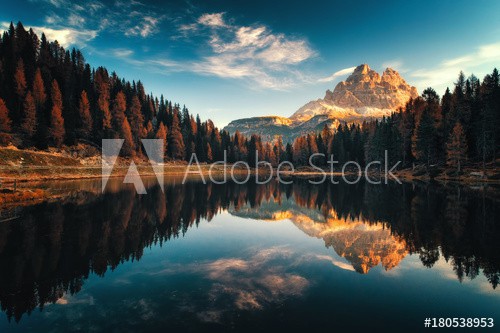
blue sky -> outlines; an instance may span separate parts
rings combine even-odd
[[[408,82],[421,90],[432,85],[440,94],[455,81],[459,71],[482,77],[500,64],[500,1],[331,1],[233,1],[184,1],[119,0],[115,1],[27,0],[1,1],[0,24],[4,29],[10,21],[19,21],[38,32],[44,31],[50,39],[56,39],[64,46],[75,46],[82,49],[87,61],[94,67],[102,65],[129,80],[142,80],[149,91],[188,106],[191,112],[213,120],[219,126],[223,126],[233,119],[265,115],[289,116],[309,100],[322,98],[326,89],[333,89],[336,83],[346,78],[354,66],[365,63],[380,72],[388,66],[398,70]]]

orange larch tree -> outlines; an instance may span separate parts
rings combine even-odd
[[[63,120],[62,111],[63,107],[61,91],[60,92],[59,86],[56,80],[53,80],[51,88],[51,96],[52,106],[50,120],[50,137],[53,143],[56,147],[60,147],[64,141],[65,137],[64,118]]]
[[[27,135],[30,138],[32,138],[36,132],[36,109],[35,100],[33,97],[32,93],[28,91],[24,100],[23,107],[21,126],[23,133]]]

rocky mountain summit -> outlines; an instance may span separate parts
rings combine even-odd
[[[347,80],[339,83],[332,92],[328,90],[324,99],[331,101],[336,105],[341,107],[350,108],[370,107],[384,109],[393,109],[398,107],[405,103],[411,97],[416,98],[418,95],[416,88],[408,85],[398,72],[388,67],[381,76],[376,72],[371,69],[365,64],[357,67]]]
[[[324,98],[309,102],[300,108],[289,118],[274,116],[249,118],[232,121],[225,129],[231,133],[238,131],[247,136],[254,134],[261,134],[265,140],[273,140],[277,135],[282,135],[285,141],[291,141],[296,137],[303,134],[320,130],[326,125],[332,128],[336,128],[341,123],[361,122],[368,119],[380,118],[387,115],[405,105],[410,98],[416,98],[418,94],[417,89],[406,82],[395,69],[388,68],[380,75],[365,63],[356,67],[351,75],[344,81],[338,83],[333,91],[327,90]]]

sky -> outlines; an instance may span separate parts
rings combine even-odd
[[[285,1],[183,0],[163,1],[129,0],[106,1],[102,0],[2,0],[0,12],[0,27],[6,29],[11,21],[21,21],[25,27],[31,27],[38,33],[44,32],[50,40],[57,39],[62,46],[80,48],[92,67],[104,66],[127,80],[142,80],[147,91],[187,106],[192,114],[199,114],[203,119],[210,118],[220,127],[235,119],[269,115],[289,116],[308,101],[323,98],[327,89],[333,90],[336,84],[346,78],[358,64],[366,63],[380,74],[387,66],[398,70],[406,80],[420,91],[431,85],[441,96],[448,85],[452,86],[461,70],[467,75],[474,74],[481,79],[495,67],[500,67],[500,0],[473,1],[411,1],[337,1],[329,0],[307,1]]]

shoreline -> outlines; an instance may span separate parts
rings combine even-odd
[[[102,178],[102,166],[42,166],[10,167],[0,166],[0,188],[13,183],[22,184],[31,181],[39,182],[62,181],[97,179]],[[393,171],[394,176],[403,181],[437,182],[442,183],[452,182],[466,185],[472,183],[500,184],[500,179],[481,177],[482,169],[471,168],[458,177],[450,177],[442,173],[430,178],[429,174],[414,175],[412,170],[407,168]],[[230,175],[233,164],[228,164],[225,172],[223,167],[219,165],[212,167],[212,164],[200,164],[200,168],[183,164],[172,163],[163,165],[164,170],[160,173],[166,176],[174,176],[197,175],[201,174],[207,179],[210,174],[219,176],[225,173]],[[332,177],[353,176],[357,177],[360,173],[350,170],[344,172],[327,170],[319,171],[300,170],[300,168],[293,170],[280,170],[281,177],[301,178]],[[249,173],[247,168],[237,168],[233,170],[233,175],[254,175],[258,174],[268,176],[270,172],[268,168],[257,169],[252,167]],[[137,169],[141,177],[156,177],[152,165],[137,165]],[[124,177],[129,170],[129,166],[114,166],[108,178]],[[374,179],[383,179],[385,174],[375,171],[366,174]],[[273,168],[273,177],[277,177],[277,169]],[[390,175],[388,180],[395,180]]]
[[[63,193],[55,193],[55,189],[50,187],[50,182],[69,182],[82,180],[97,180],[102,178],[102,166],[32,166],[23,168],[0,167],[0,208],[16,205],[31,204],[64,197]],[[432,178],[427,174],[415,176],[411,169],[395,170],[394,175],[403,182],[437,183],[441,185],[481,186],[494,185],[500,185],[500,179],[479,178],[469,174],[480,171],[473,169],[467,169],[467,173],[458,178],[448,177],[442,175]],[[200,170],[206,181],[210,181],[209,175],[220,177],[224,175],[224,168],[219,165],[211,168],[212,164],[204,164],[199,167],[173,163],[164,165],[163,176],[167,176],[182,179],[186,176],[191,179],[201,179]],[[283,170],[279,173],[286,182],[295,179],[310,179],[326,177],[325,182],[330,182],[332,177],[341,178],[343,174],[338,171],[314,171],[297,169],[293,172],[289,170]],[[157,177],[151,166],[137,165],[140,177],[148,178]],[[109,179],[123,178],[127,173],[129,167],[115,166],[110,174]],[[251,176],[260,175],[270,177],[269,169],[253,169],[249,170]],[[379,178],[384,185],[384,175],[377,172],[371,172],[367,175],[376,182]],[[246,177],[248,173],[247,169],[234,169],[233,175]],[[348,171],[343,176],[359,177],[358,172]],[[272,177],[277,178],[277,169],[273,169]],[[389,182],[395,181],[392,177],[388,177]],[[232,165],[228,165],[226,170],[230,170]]]
[[[19,149],[13,146],[0,147],[0,190],[4,184],[14,183],[24,183],[32,181],[56,181],[93,179],[102,178],[102,158],[93,151],[91,155],[75,155],[66,150],[45,151],[26,149]],[[500,169],[495,162],[489,162],[484,174],[482,165],[476,164],[465,165],[460,176],[443,166],[432,166],[427,169],[422,165],[418,165],[413,168],[394,170],[393,174],[401,180],[405,181],[436,182],[445,183],[452,182],[466,185],[471,183],[500,184]],[[168,161],[158,166],[163,168],[163,176],[184,176],[188,167],[191,169],[187,173],[197,174],[200,170],[204,177],[209,177],[210,167],[213,175],[230,174],[233,164],[226,164],[226,171],[220,163],[215,165],[206,163],[190,166],[186,161]],[[134,162],[140,175],[146,177],[155,175],[153,168],[144,157],[127,158],[119,157],[111,169],[110,178],[123,177],[127,174],[131,162]],[[280,174],[284,177],[299,178],[311,178],[327,176],[341,177],[343,173],[339,170],[324,169],[320,171],[310,166],[294,166],[294,170],[281,170]],[[375,179],[384,178],[384,174],[377,170],[370,170],[367,175]],[[248,172],[244,166],[233,170],[233,174],[246,176]],[[346,169],[344,175],[357,177],[359,170]],[[262,168],[258,171],[263,175],[269,175],[269,168]],[[249,173],[255,175],[257,169],[251,168]],[[273,172],[276,176],[276,167]]]
[[[60,197],[60,193],[55,193],[55,185],[49,182],[58,182],[86,180],[97,180],[102,178],[102,161],[100,155],[79,156],[58,152],[52,152],[18,149],[14,147],[0,148],[0,207],[7,205],[29,203]],[[427,170],[422,166],[418,166],[414,169],[410,168],[394,170],[393,174],[402,182],[418,182],[429,183],[436,182],[443,185],[454,184],[469,186],[500,185],[500,174],[495,163],[489,163],[486,172],[487,177],[479,177],[484,175],[482,167],[477,164],[471,164],[464,167],[462,173],[453,177],[446,175],[450,170],[443,167],[437,167]],[[169,161],[160,165],[163,176],[168,177],[183,178],[186,174],[191,179],[201,179],[200,171],[206,181],[210,181],[209,174],[215,177],[220,177],[225,174],[245,178],[248,174],[248,169],[241,167],[232,169],[234,164],[227,164],[225,170],[222,164],[208,164],[190,165],[186,162],[174,161]],[[280,177],[287,182],[294,179],[318,179],[326,176],[325,182],[331,181],[330,177],[340,178],[344,175],[351,179],[358,177],[358,170],[345,170],[344,174],[339,170],[324,169],[320,171],[310,166],[295,166],[294,169],[280,170]],[[123,158],[119,157],[111,170],[109,179],[123,178],[127,174],[131,161],[135,162],[140,177],[156,177],[153,166],[143,158]],[[250,168],[250,176],[261,175],[269,178],[270,170],[265,167],[260,169]],[[377,170],[368,171],[367,177],[375,181],[381,180],[384,184],[384,174]],[[277,169],[273,168],[273,177],[277,177]],[[388,181],[395,180],[388,174]],[[432,172],[434,177],[430,176]]]

